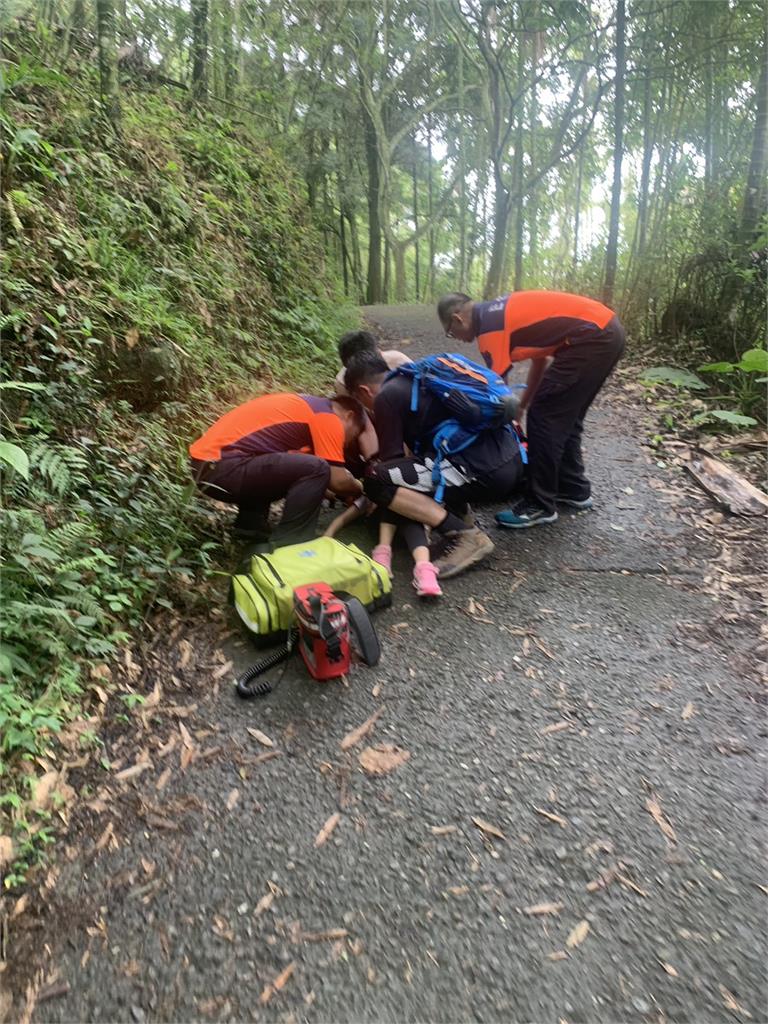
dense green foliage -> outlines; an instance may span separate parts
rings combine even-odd
[[[6,52],[3,79],[4,192],[2,198],[3,358],[2,469],[4,556],[0,701],[0,763],[8,765],[12,755],[36,750],[41,729],[55,728],[84,684],[82,664],[104,661],[152,603],[185,598],[193,573],[207,567],[217,537],[203,535],[207,519],[193,498],[186,465],[186,446],[215,415],[249,393],[282,386],[322,388],[333,366],[334,340],[350,323],[296,183],[281,156],[253,129],[216,115],[192,114],[153,92],[122,92],[122,135],[115,136],[102,118],[90,72],[65,76],[41,67],[31,56]]]

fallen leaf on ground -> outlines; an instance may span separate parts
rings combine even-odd
[[[391,744],[382,744],[374,747],[366,747],[359,755],[359,764],[367,774],[380,775],[386,774],[396,769],[410,759],[410,752]]]
[[[543,902],[538,904],[532,905],[522,908],[522,913],[529,916],[536,916],[554,914],[559,914],[563,907],[563,902]]]
[[[662,961],[659,961],[660,965],[666,973],[672,977],[676,978],[679,976],[677,970],[671,965]]]
[[[559,961],[568,958],[568,953],[564,950],[560,950],[551,952],[547,955],[547,959],[553,961]]]
[[[10,916],[12,920],[21,915],[27,908],[29,901],[29,893],[27,892],[22,895],[16,902],[14,905]]]
[[[662,832],[667,839],[673,843],[676,843],[676,835],[673,827],[663,813],[657,796],[654,794],[646,800],[646,808],[654,819]]]
[[[561,722],[550,724],[541,730],[541,735],[547,735],[559,732],[571,728],[571,723],[568,721],[559,721]]]
[[[722,997],[725,1008],[735,1013],[750,1019],[752,1016],[747,1009],[740,1005],[732,993],[721,984],[718,987]]]
[[[618,872],[614,875],[620,883],[643,897],[647,897],[648,893],[626,876]]]
[[[171,767],[167,767],[161,774],[158,778],[155,784],[157,790],[160,791],[165,788],[170,778],[172,771]]]
[[[139,775],[145,771],[153,767],[151,763],[147,761],[143,761],[130,766],[117,773],[114,778],[119,781],[126,781]]]
[[[262,897],[257,903],[254,909],[254,916],[258,917],[263,913],[270,908],[275,898],[275,892],[269,892]]]
[[[695,708],[693,702],[688,702],[682,712],[680,717],[684,720],[689,720],[695,713]]]
[[[181,721],[179,723],[179,730],[184,746],[188,748],[188,749],[192,749],[193,743],[191,736],[188,730]]]
[[[114,823],[110,822],[106,827],[102,834],[95,845],[95,850],[98,851],[102,850],[108,843],[112,837],[114,832]]]
[[[572,930],[568,936],[566,942],[567,949],[574,948],[580,945],[586,938],[590,930],[590,923],[586,920],[581,920]]]
[[[335,811],[327,820],[315,838],[314,845],[316,848],[321,846],[325,843],[339,823],[341,819],[341,814]]]
[[[252,727],[247,727],[247,732],[262,745],[269,748],[275,747],[273,740],[260,730]]]
[[[566,828],[568,823],[564,818],[556,814],[534,806],[534,810],[540,815],[556,823],[562,828]]]
[[[470,890],[469,886],[465,885],[461,886],[453,886],[449,887],[446,891],[450,894],[454,896],[461,896],[467,894]]]
[[[451,834],[457,831],[457,825],[444,825],[442,826],[431,826],[430,830],[434,836],[441,836]]]
[[[226,806],[228,810],[232,810],[237,803],[240,797],[240,793],[239,789],[235,788],[230,791],[226,801]]]
[[[49,803],[55,786],[59,777],[59,773],[54,770],[47,772],[38,779],[35,783],[31,804],[34,809],[39,810],[45,809]]]
[[[292,961],[275,979],[272,983],[267,985],[262,992],[258,1002],[262,1005],[267,1004],[275,993],[281,991],[285,986],[294,972],[296,967],[296,962]]]
[[[373,726],[384,710],[384,704],[362,724],[350,732],[340,741],[340,750],[346,750],[354,746],[370,732]]]
[[[226,663],[215,670],[212,674],[213,680],[219,680],[225,675],[232,670],[233,666],[233,661],[227,661]]]
[[[472,823],[486,835],[501,839],[506,839],[505,835],[499,828],[479,817],[471,817]]]

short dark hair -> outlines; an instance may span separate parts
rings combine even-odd
[[[345,333],[338,342],[338,352],[340,360],[345,367],[348,366],[352,357],[359,353],[366,352],[378,352],[378,346],[375,338],[370,332],[362,330]]]
[[[389,372],[387,364],[378,352],[361,352],[353,356],[347,367],[344,383],[347,390],[352,395],[358,386],[367,384],[374,379]]]
[[[365,430],[367,422],[365,410],[359,401],[349,395],[335,395],[331,400],[344,410],[353,413],[353,421],[359,432]]]
[[[459,292],[453,292],[445,295],[438,301],[437,308],[438,317],[444,326],[448,325],[454,313],[460,310],[467,303],[473,301],[470,296]]]

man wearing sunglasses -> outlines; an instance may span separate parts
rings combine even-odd
[[[558,503],[577,509],[592,508],[591,487],[584,470],[581,447],[584,416],[625,350],[624,329],[613,311],[595,300],[563,292],[519,291],[488,302],[475,302],[464,293],[450,293],[439,300],[437,311],[446,336],[468,343],[476,340],[486,365],[505,378],[515,362],[531,360],[527,383],[519,413],[527,412],[528,458],[528,483],[526,497],[495,518],[502,527],[521,529],[556,521]]]

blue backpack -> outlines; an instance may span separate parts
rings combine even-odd
[[[513,433],[518,443],[523,464],[527,464],[527,454],[520,435],[513,425],[518,403],[512,390],[497,373],[456,353],[441,353],[398,367],[387,376],[387,380],[399,375],[412,378],[411,413],[418,410],[420,393],[423,388],[442,402],[449,415],[436,429],[430,441],[435,453],[432,477],[436,489],[435,500],[441,503],[445,490],[445,483],[441,466],[443,458],[460,452],[475,442],[483,431],[490,429],[506,429]]]

